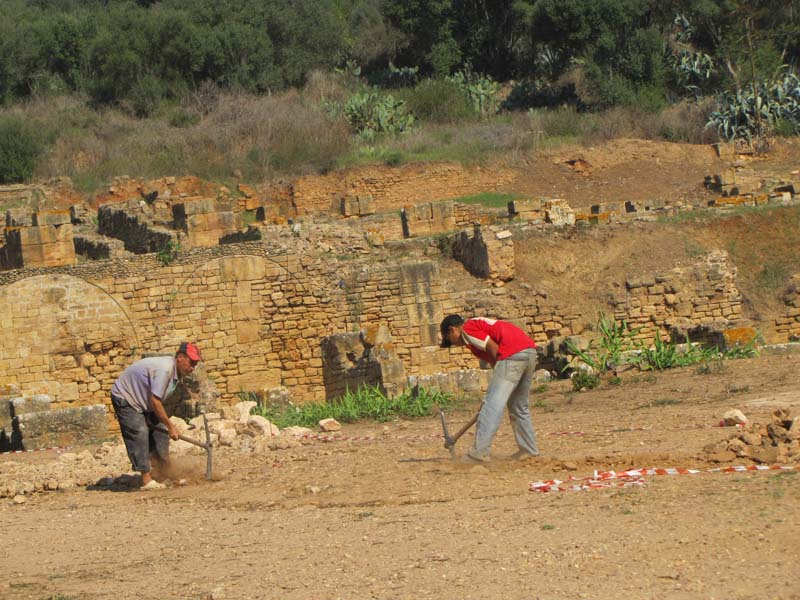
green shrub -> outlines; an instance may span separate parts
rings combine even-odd
[[[409,109],[419,120],[437,123],[452,123],[468,119],[475,116],[470,100],[457,83],[448,79],[426,79],[420,83],[412,90],[406,90],[403,94]]]
[[[167,120],[171,127],[182,128],[193,126],[199,123],[200,119],[199,115],[181,107],[177,107],[168,113]]]
[[[26,123],[21,118],[13,117],[0,117],[0,183],[17,183],[29,180],[32,176],[38,159],[44,148],[40,136],[33,126]]]
[[[584,371],[576,371],[572,377],[573,391],[579,391],[582,389],[593,389],[599,386],[600,382],[600,378],[597,374]]]
[[[149,117],[154,114],[163,96],[164,90],[164,86],[160,79],[152,76],[145,76],[135,83],[130,92],[129,97],[134,113],[138,117]]]
[[[373,141],[378,134],[384,134],[397,135],[410,129],[414,121],[413,115],[407,113],[404,101],[395,99],[392,95],[383,95],[375,91],[356,93],[348,99],[343,108],[344,116],[358,135],[367,142]]]

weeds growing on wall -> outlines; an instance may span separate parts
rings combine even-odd
[[[163,266],[169,265],[177,259],[180,249],[180,243],[174,240],[170,240],[156,253],[156,257]]]
[[[601,313],[597,325],[597,330],[600,334],[600,341],[592,340],[586,349],[578,348],[571,340],[566,342],[568,352],[592,369],[595,374],[602,373],[624,364],[631,364],[644,371],[662,370],[678,367],[700,364],[709,364],[717,361],[751,357],[757,354],[757,339],[755,338],[746,344],[723,350],[717,347],[705,347],[692,343],[687,336],[685,344],[662,340],[658,331],[652,345],[646,345],[633,339],[641,328],[631,329],[624,320],[618,323]],[[585,377],[586,373],[576,372],[573,376],[573,386],[576,390],[593,387]],[[570,369],[569,364],[564,370]],[[579,376],[583,378],[576,382]]]
[[[345,423],[368,419],[383,422],[397,417],[414,418],[432,415],[435,407],[449,408],[455,403],[453,396],[435,389],[417,388],[406,391],[394,398],[388,398],[379,385],[368,385],[364,384],[329,402],[311,402],[299,406],[291,405],[272,405],[261,402],[253,409],[253,414],[261,415],[280,428],[292,426],[316,427],[321,419],[332,418]],[[252,397],[239,394],[243,400],[252,400]]]

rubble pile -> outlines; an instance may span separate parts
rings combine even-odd
[[[736,459],[748,459],[760,464],[800,464],[800,418],[791,418],[787,409],[778,409],[773,412],[772,422],[765,424],[750,421],[740,425],[736,434],[729,438],[705,447],[706,458],[714,462],[727,462]]]
[[[21,460],[4,460],[0,465],[0,498],[14,498],[18,501],[29,493],[70,489],[85,486],[112,487],[121,480],[131,480],[130,471],[131,467],[124,444],[120,442],[107,442],[93,450],[85,449],[78,452],[67,451],[59,455],[57,459],[44,462],[36,462]],[[306,428],[292,427],[281,430],[264,417],[249,414],[256,402],[241,402],[218,413],[206,414],[215,460],[229,452],[262,454],[297,447],[302,444],[299,438],[313,432]],[[188,422],[176,417],[170,418],[182,434],[205,442],[202,416]],[[206,455],[204,450],[187,442],[179,440],[170,443],[170,456],[177,457],[192,455],[200,457]],[[321,425],[321,431],[330,430],[330,424]]]

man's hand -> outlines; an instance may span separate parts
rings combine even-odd
[[[151,402],[153,409],[153,411],[158,419],[167,429],[169,436],[172,440],[179,440],[180,433],[174,424],[169,419],[161,401],[158,397],[151,395]]]

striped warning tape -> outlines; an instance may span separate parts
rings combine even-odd
[[[705,470],[682,468],[658,468],[632,469],[620,472],[610,471],[595,471],[592,475],[582,478],[575,478],[571,477],[567,480],[559,480],[555,479],[530,483],[529,492],[578,491],[600,488],[615,487],[629,487],[637,485],[644,485],[646,476],[661,475],[690,475],[702,473],[727,473],[757,471],[784,470],[800,470],[800,465],[739,465],[741,466],[719,467]]]
[[[42,451],[51,451],[62,452],[70,448],[70,446],[53,446],[55,447],[38,448],[34,449],[12,450],[0,452],[0,454],[17,454],[33,452]]]

